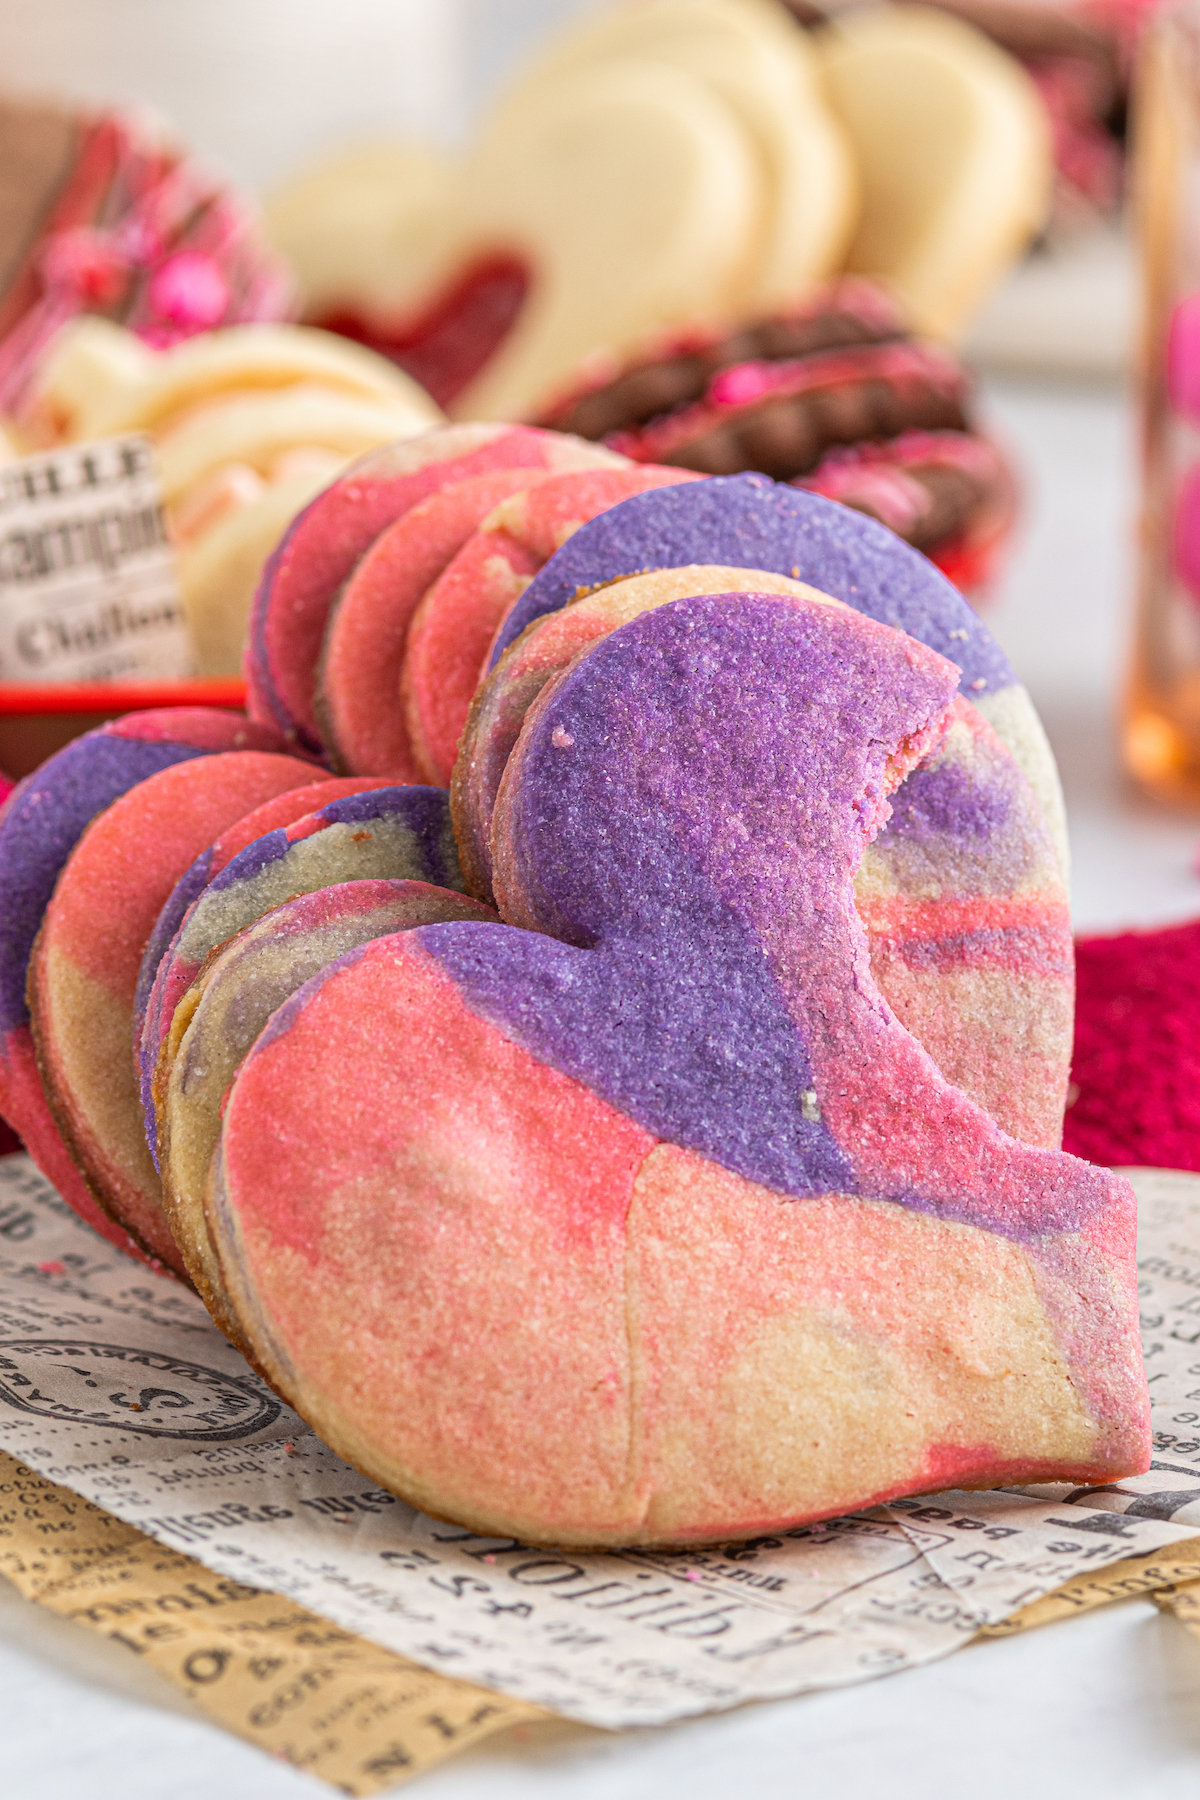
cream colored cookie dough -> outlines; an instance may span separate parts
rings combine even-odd
[[[968,25],[929,8],[892,6],[853,13],[820,37],[830,101],[853,146],[863,183],[863,211],[846,260],[849,270],[886,281],[900,298],[918,329],[951,339],[961,333],[995,281],[1043,225],[1048,214],[1053,170],[1048,120],[1032,81],[1017,62]]]

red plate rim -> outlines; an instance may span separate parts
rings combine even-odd
[[[237,709],[244,706],[246,689],[243,678],[231,676],[153,683],[83,683],[56,685],[0,684],[0,715],[63,713],[116,713],[162,707],[198,705]]]

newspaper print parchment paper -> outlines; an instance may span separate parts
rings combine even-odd
[[[1200,1531],[1200,1177],[1139,1174],[1145,1214],[1143,1297],[1157,1448],[1152,1474],[1103,1491],[1053,1488],[926,1496],[788,1533],[704,1551],[567,1554],[474,1535],[422,1516],[345,1465],[255,1377],[190,1293],[127,1262],[76,1220],[26,1157],[0,1162],[0,1446],[36,1470],[228,1578],[273,1591],[426,1666],[588,1723],[612,1728],[660,1722],[757,1699],[856,1682],[936,1659],[1060,1585]]]

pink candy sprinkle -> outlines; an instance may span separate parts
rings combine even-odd
[[[494,1565],[496,1561],[496,1558],[494,1554],[489,1553],[484,1556],[483,1561],[488,1564]]]
[[[224,318],[229,306],[229,292],[224,276],[213,258],[201,251],[183,250],[174,255],[155,272],[148,286],[147,297],[149,306],[158,317],[174,326],[191,330],[212,328]]]
[[[1167,352],[1167,383],[1169,399],[1176,413],[1195,423],[1200,423],[1200,292],[1188,296],[1176,306],[1170,324]]]
[[[37,1264],[38,1271],[46,1275],[57,1276],[66,1275],[66,1265],[60,1261],[47,1261]]]
[[[699,1582],[702,1577],[702,1571],[695,1568],[688,1568],[685,1572],[687,1579],[691,1582]]]
[[[721,406],[745,405],[762,397],[773,387],[773,378],[769,366],[761,363],[747,363],[734,366],[719,373],[710,383],[706,398]]]
[[[296,1453],[294,1441],[286,1441],[283,1446],[284,1452],[289,1455],[293,1455]]]

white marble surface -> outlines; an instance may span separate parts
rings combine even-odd
[[[725,1800],[732,1789],[767,1800],[800,1794],[828,1800],[933,1800],[965,1788],[974,1800],[1003,1800],[1032,1791],[1103,1800],[1151,1800],[1195,1792],[1200,1781],[1200,1643],[1145,1603],[1137,1602],[1026,1637],[968,1649],[940,1664],[854,1689],[760,1706],[663,1730],[612,1737],[568,1725],[496,1742],[423,1778],[413,1791],[437,1800],[655,1800],[687,1792],[691,1800]],[[993,416],[1028,469],[1031,492],[1021,536],[991,618],[1041,707],[1064,770],[1073,838],[1077,919],[1084,930],[1152,923],[1200,914],[1200,878],[1192,870],[1200,821],[1164,814],[1126,788],[1116,765],[1112,725],[1124,644],[1134,494],[1131,415],[1118,391],[993,381],[988,391]],[[30,1605],[0,1583],[0,1793],[4,1800],[256,1800],[300,1800],[317,1792],[312,1783],[217,1730],[128,1653]]]

